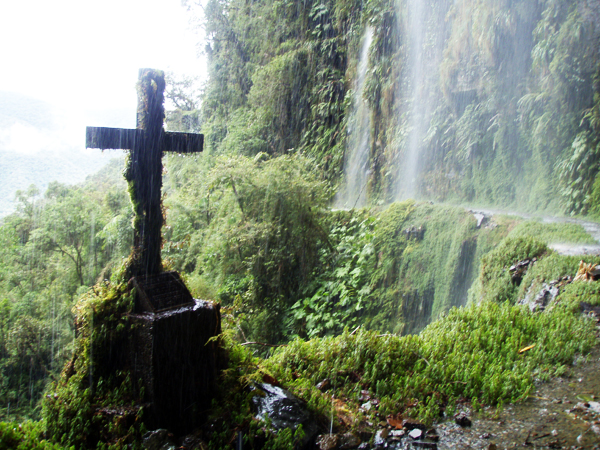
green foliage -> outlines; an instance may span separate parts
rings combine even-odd
[[[5,450],[62,450],[64,447],[49,442],[43,439],[43,430],[41,422],[25,422],[21,424],[14,423],[0,422],[0,449]]]
[[[360,317],[368,302],[371,291],[369,280],[372,269],[375,265],[375,249],[373,245],[375,223],[377,219],[364,212],[357,212],[353,215],[340,213],[328,219],[334,222],[329,234],[329,240],[337,244],[333,251],[326,247],[319,249],[320,261],[304,290],[309,293],[317,289],[312,296],[298,301],[292,306],[296,326],[300,333],[312,337],[327,334],[338,334],[346,327],[356,327],[360,322]]]
[[[277,342],[285,336],[289,307],[297,301],[304,285],[309,282],[319,248],[328,245],[328,235],[319,222],[329,196],[326,186],[312,173],[313,161],[299,154],[269,159],[266,155],[259,155],[253,159],[245,157],[221,157],[214,160],[210,169],[199,167],[195,170],[206,171],[204,177],[187,177],[181,190],[182,195],[169,201],[171,228],[168,233],[169,241],[180,244],[169,246],[165,256],[172,259],[175,269],[191,269],[190,284],[193,289],[199,287],[205,293],[213,293],[225,305],[232,305],[237,296],[243,298],[240,314],[244,314],[247,322],[242,325],[243,331],[250,339]],[[182,205],[189,199],[199,205],[201,210],[192,211]]]
[[[342,162],[345,119],[345,112],[349,105],[346,94],[345,76],[347,60],[346,47],[357,45],[357,30],[361,28],[360,14],[363,2],[348,0],[307,1],[301,4],[290,0],[269,0],[251,4],[238,0],[223,2],[212,0],[205,7],[205,17],[208,36],[207,52],[209,59],[210,80],[203,98],[203,126],[208,152],[225,152],[252,156],[260,152],[271,154],[284,154],[293,149],[299,149],[315,157],[321,174],[332,181]]]
[[[500,232],[503,227],[476,229],[475,219],[467,212],[461,209],[408,201],[394,204],[378,212],[367,211],[333,212],[326,219],[329,224],[329,238],[334,248],[322,247],[319,251],[319,262],[315,266],[314,275],[304,287],[304,297],[293,306],[298,335],[312,337],[338,333],[346,327],[353,328],[359,325],[367,328],[398,333],[416,332],[453,306],[464,304],[469,286],[476,275],[480,257],[504,237]]]
[[[129,251],[131,240],[130,224],[131,214],[121,174],[122,161],[114,161],[80,186],[67,186],[52,182],[42,198],[35,186],[17,194],[18,203],[17,212],[4,218],[0,225],[0,345],[0,416],[10,420],[39,417],[40,410],[39,400],[50,378],[57,376],[72,350],[73,326],[71,311],[75,298],[98,279],[110,277],[113,269]]]

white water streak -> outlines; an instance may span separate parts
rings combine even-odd
[[[336,198],[336,206],[340,208],[349,208],[366,206],[367,201],[366,188],[369,172],[369,152],[370,144],[371,112],[366,102],[363,98],[364,85],[368,66],[368,53],[373,37],[373,29],[367,25],[362,42],[355,86],[353,112],[348,124],[348,137],[346,155],[344,166],[345,184]]]

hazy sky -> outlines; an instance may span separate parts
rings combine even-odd
[[[135,85],[139,68],[148,67],[196,75],[204,72],[204,61],[198,58],[195,46],[199,39],[198,33],[189,26],[189,15],[179,0],[7,0],[0,7],[0,59],[2,67],[0,74],[0,90],[19,92],[69,108],[91,109],[118,108],[136,108]]]
[[[51,123],[52,127],[40,127],[33,118],[9,117],[11,108],[0,108],[4,114],[0,123],[0,217],[10,212],[16,190],[25,189],[33,182],[43,191],[49,182],[78,183],[122,151],[101,152],[95,149],[85,149],[85,126],[135,127],[137,99],[135,87],[139,68],[156,68],[182,75],[205,77],[205,60],[198,57],[196,46],[203,38],[198,23],[201,13],[200,7],[191,15],[181,4],[181,0],[5,0],[0,2],[0,91],[16,92],[50,104],[40,106],[40,114]],[[22,107],[26,109],[36,104],[23,98]],[[196,27],[190,26],[190,19],[196,19]]]

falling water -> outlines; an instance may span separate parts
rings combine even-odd
[[[409,47],[408,56],[408,66],[410,71],[408,83],[408,92],[411,92],[409,103],[409,134],[406,151],[401,169],[401,176],[399,180],[399,198],[415,198],[418,174],[419,154],[421,143],[423,138],[425,114],[423,72],[424,74],[423,59],[423,50],[425,27],[424,1],[420,0],[408,0],[408,22],[407,26]]]
[[[420,198],[419,182],[424,161],[424,140],[427,134],[432,113],[436,103],[439,65],[443,54],[445,30],[444,12],[440,6],[434,7],[434,3],[422,0],[407,0],[397,3],[398,16],[406,18],[403,28],[408,46],[406,55],[407,69],[400,84],[402,90],[401,94],[406,106],[400,110],[407,118],[404,124],[408,136],[404,142],[399,161],[400,165],[396,193],[397,199]],[[405,7],[405,14],[400,10]]]
[[[339,193],[336,199],[336,205],[341,208],[351,208],[364,206],[366,202],[366,187],[369,171],[368,166],[371,120],[371,113],[367,104],[363,97],[364,86],[368,65],[368,53],[373,37],[373,29],[368,25],[363,36],[359,60],[354,95],[353,111],[348,124],[348,137],[346,153],[344,164],[345,185]]]

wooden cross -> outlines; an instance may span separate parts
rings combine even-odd
[[[125,173],[125,177],[129,184],[129,191],[135,215],[134,222],[134,246],[128,268],[131,276],[154,275],[162,271],[161,256],[163,214],[161,204],[162,170],[162,152],[192,153],[203,151],[203,134],[167,132],[163,129],[164,113],[164,92],[165,86],[164,73],[158,70],[148,69],[140,69],[138,87],[137,129],[127,129],[96,127],[86,127],[86,148],[111,149],[128,149],[130,152]]]

